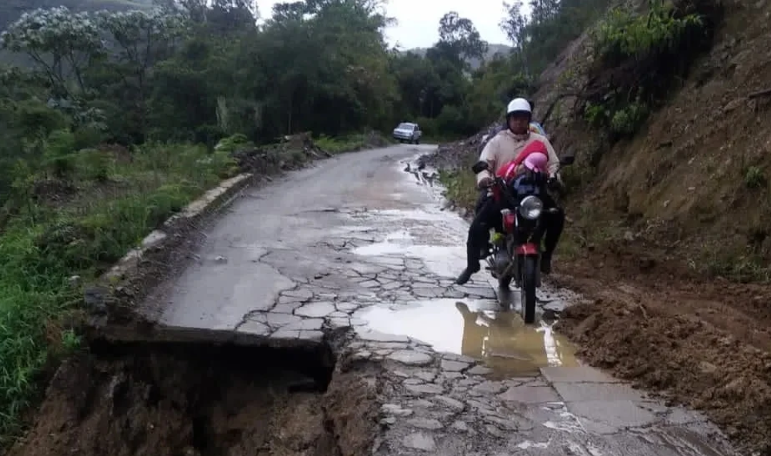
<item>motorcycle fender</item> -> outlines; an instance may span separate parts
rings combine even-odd
[[[539,251],[537,245],[534,243],[525,243],[516,247],[516,255],[538,255]]]

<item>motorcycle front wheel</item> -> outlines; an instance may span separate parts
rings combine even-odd
[[[537,256],[525,256],[520,258],[522,262],[521,277],[521,314],[523,319],[526,324],[531,324],[535,322],[536,314],[536,287],[537,269],[538,265]]]

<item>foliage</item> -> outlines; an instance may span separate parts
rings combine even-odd
[[[632,136],[645,121],[650,110],[659,104],[669,89],[673,80],[685,73],[693,60],[710,42],[712,32],[720,11],[716,4],[707,0],[690,2],[686,0],[675,3],[658,0],[650,0],[646,13],[637,12],[625,7],[614,7],[593,30],[591,35],[593,56],[588,76],[592,83],[584,90],[584,116],[591,126],[609,131],[611,140]]]
[[[501,26],[514,46],[511,58],[526,77],[534,77],[540,74],[548,64],[555,60],[565,47],[588,27],[601,18],[610,4],[611,0],[530,0],[530,17],[525,17],[522,12],[523,4],[522,0],[515,0],[511,3],[504,3],[508,13],[507,17],[502,20]]]
[[[38,65],[42,68],[54,90],[54,94],[61,96],[69,93],[70,76],[74,76],[80,90],[85,90],[83,75],[84,67],[89,60],[95,57],[103,50],[100,35],[100,30],[96,22],[86,13],[71,13],[66,7],[57,7],[47,10],[39,10],[25,13],[0,36],[0,41],[4,49],[16,52],[24,52]]]
[[[50,326],[57,327],[63,312],[73,309],[79,300],[78,290],[68,285],[68,278],[74,275],[89,277],[109,266],[167,218],[220,179],[228,171],[228,161],[215,159],[205,148],[192,146],[148,145],[137,149],[131,162],[123,163],[117,154],[93,149],[72,153],[73,135],[65,130],[54,130],[42,145],[52,173],[17,181],[15,190],[35,199],[35,206],[24,208],[6,226],[0,238],[0,359],[4,367],[0,372],[0,437],[11,435],[18,425],[17,418],[33,396],[36,376],[53,355],[65,355],[78,345],[78,339],[71,329],[63,329],[61,344],[49,346]],[[61,176],[70,176],[84,191],[65,203],[54,204],[63,194],[40,194],[45,187],[56,189]]]
[[[476,177],[467,171],[470,166],[462,166],[453,170],[440,170],[439,180],[446,188],[444,196],[455,205],[469,211],[473,211],[479,195],[476,185]]]
[[[511,3],[505,3],[507,14],[500,24],[514,47],[509,55],[492,59],[479,71],[475,72],[470,92],[467,98],[468,108],[466,112],[472,124],[488,124],[502,116],[505,104],[512,98],[519,96],[529,97],[535,93],[537,78],[546,67],[555,60],[567,45],[601,17],[610,3],[610,0],[531,0],[529,5],[531,14],[527,18],[522,12],[523,4],[522,0],[517,0]]]
[[[359,150],[360,150],[368,146],[368,140],[366,135],[360,134],[356,134],[338,138],[333,138],[326,135],[322,135],[315,140],[315,144],[323,151],[333,154],[337,154]]]

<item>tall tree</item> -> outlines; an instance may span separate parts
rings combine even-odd
[[[489,45],[482,38],[471,20],[459,16],[457,12],[452,11],[445,14],[440,20],[439,29],[440,43],[442,43],[463,60],[474,58],[482,59],[487,51]]]

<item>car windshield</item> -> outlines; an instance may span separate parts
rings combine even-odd
[[[413,130],[413,125],[409,123],[402,123],[398,125],[397,129]]]

